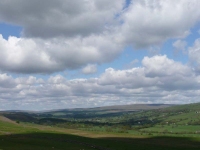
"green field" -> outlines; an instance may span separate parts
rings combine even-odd
[[[165,137],[150,137],[142,136],[138,137],[130,136],[125,134],[119,135],[121,134],[108,134],[102,133],[86,132],[75,130],[67,130],[56,128],[35,125],[31,126],[26,124],[16,125],[12,123],[4,122],[1,121],[0,124],[1,132],[0,139],[0,150],[36,150],[34,149],[42,150],[50,150],[48,149],[62,150],[66,149],[73,150],[92,150],[96,149],[103,150],[128,150],[139,149],[143,150],[148,149],[157,150],[180,149],[184,150],[189,149],[199,149],[200,145],[200,138],[187,138]]]
[[[89,117],[85,116],[74,119],[67,119],[65,112],[58,112],[48,113],[42,113],[10,112],[2,112],[0,116],[0,150],[47,150],[51,149],[60,150],[96,150],[94,149],[103,150],[170,150],[196,150],[200,148],[200,126],[199,121],[200,119],[198,111],[200,107],[200,104],[189,104],[191,105],[177,106],[161,109],[134,112],[120,113],[114,116],[109,114],[110,112],[105,116],[101,116],[91,117],[99,111],[95,111],[93,115],[91,111]],[[88,114],[87,111],[82,113]],[[69,113],[73,115],[73,111]],[[64,119],[60,116],[66,117]],[[75,112],[76,114],[81,112]]]

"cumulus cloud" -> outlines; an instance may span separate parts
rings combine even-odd
[[[162,0],[152,0],[148,1],[144,0],[134,0],[127,9],[122,15],[123,22],[121,36],[122,36],[122,40],[132,45],[133,45],[137,48],[141,48],[160,44],[166,40],[170,38],[183,38],[187,36],[190,32],[190,28],[199,21],[200,17],[200,10],[198,9],[200,6],[200,1],[196,0],[191,1],[189,0],[175,0],[177,1],[169,0],[170,1]]]
[[[93,74],[97,72],[97,66],[93,64],[90,64],[88,65],[82,69],[82,73],[85,74]]]
[[[125,0],[116,0],[113,2],[102,0],[89,0],[80,2],[79,0],[69,0],[65,1],[61,0],[56,1],[50,0],[43,2],[37,0],[33,1],[27,0],[15,0],[14,2],[3,0],[0,3],[0,21],[6,23],[22,26],[23,29],[21,37],[10,37],[7,41],[0,36],[0,70],[11,72],[24,73],[52,73],[69,69],[76,69],[84,67],[88,64],[100,64],[112,61],[122,52],[127,45],[132,45],[138,48],[151,47],[160,44],[166,40],[172,38],[182,38],[186,36],[190,33],[190,28],[196,24],[200,18],[200,1],[196,0],[191,1],[187,0],[168,1],[162,0],[158,1],[154,0],[149,1],[141,0],[132,1],[127,7]],[[184,43],[176,42],[173,46],[183,48]]]
[[[157,56],[159,55],[150,58],[148,57],[144,57],[144,60],[143,58],[142,63],[145,68],[145,72],[146,76],[152,77],[167,76],[173,76],[177,74],[185,75],[183,76],[188,76],[190,75],[192,71],[190,67],[182,65],[181,63],[177,62],[173,61],[175,60],[168,59],[166,55],[162,56]],[[168,67],[171,66],[170,68]]]
[[[41,3],[41,1],[17,0],[13,2],[4,0],[0,1],[0,21],[20,26],[23,28],[22,35],[20,38],[14,37],[9,37],[7,41],[0,35],[0,70],[18,73],[52,73],[69,69],[77,69],[87,65],[88,64],[98,63],[99,64],[111,61],[117,57],[123,49],[123,44],[120,43],[114,31],[114,27],[117,23],[116,17],[122,10],[125,4],[125,0],[116,0],[114,3],[103,0],[97,0],[95,1],[91,0],[83,1],[75,0],[73,1],[69,0],[65,1],[61,0],[56,1],[50,0]]]
[[[12,77],[5,74],[0,74],[0,87],[3,88],[14,88],[16,86],[15,82]]]
[[[80,37],[68,39],[59,38],[55,38],[47,40],[44,40],[36,38],[23,38],[9,37],[7,41],[0,35],[0,69],[6,71],[22,73],[50,73],[58,71],[62,71],[66,69],[76,69],[89,63],[99,63],[99,64],[111,61],[122,51],[122,47],[120,43],[118,43],[115,37],[105,34],[103,35],[97,35],[99,36],[92,35],[86,38],[82,38]]]
[[[185,103],[196,102],[197,98],[200,94],[199,90],[200,76],[187,66],[163,56],[145,57],[142,62],[143,66],[124,70],[116,70],[112,68],[105,69],[107,70],[97,78],[67,80],[66,78],[60,75],[52,76],[46,80],[38,78],[32,76],[26,77],[13,78],[6,74],[0,74],[0,95],[1,99],[5,98],[9,99],[0,107],[0,109],[6,109],[6,107],[13,108],[22,108],[22,105],[27,106],[24,108],[39,109],[66,108],[77,107],[90,107],[106,105],[140,103]],[[1,80],[11,84],[9,86],[5,86],[5,82]]]
[[[100,0],[82,0],[84,1],[76,0],[64,0],[66,1],[60,0],[55,1],[53,0],[47,0],[43,1],[37,0],[31,1],[33,0],[17,0],[13,1],[1,0],[0,3],[0,20],[9,23],[18,25],[24,27],[23,34],[24,36],[33,37],[39,37],[46,38],[58,36],[65,36],[67,37],[80,35],[81,36],[85,36],[90,34],[102,32],[106,28],[113,24],[115,15],[121,11],[125,3],[125,0],[115,0],[114,3],[110,1]]]
[[[30,75],[29,77],[13,77],[7,73],[19,73],[18,76],[22,73],[26,74],[39,73],[45,74],[54,73],[61,71],[82,68],[82,73],[87,74],[95,73],[97,70],[97,66],[92,64],[100,64],[109,62],[117,58],[126,47],[132,45],[136,49],[149,49],[157,52],[159,45],[169,39],[173,39],[178,40],[173,43],[173,47],[178,50],[186,50],[187,42],[183,39],[190,34],[190,29],[200,21],[200,0],[158,0],[133,0],[127,5],[125,0],[105,1],[107,0],[72,0],[56,0],[41,1],[37,0],[16,0],[14,1],[0,0],[0,22],[19,26],[23,28],[21,37],[10,36],[7,40],[0,36],[0,109],[12,108],[17,109],[23,107],[27,109],[44,109],[74,107],[88,107],[115,104],[146,103],[183,103],[196,102],[200,95],[199,88],[200,78],[199,74],[200,70],[200,39],[196,40],[193,46],[188,49],[188,54],[192,67],[170,59],[165,55],[158,55],[154,53],[153,57],[145,57],[141,62],[141,67],[134,67],[134,64],[141,60],[132,62],[127,70],[117,70],[113,68],[108,68],[99,77],[93,78],[68,80],[61,75],[51,76],[46,79],[38,78]]]

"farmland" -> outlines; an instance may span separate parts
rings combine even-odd
[[[106,150],[120,150],[125,149],[129,150],[136,149],[150,149],[155,150],[166,149],[179,149],[183,150],[190,149],[200,149],[200,116],[199,112],[200,108],[200,103],[197,104],[193,104],[143,110],[133,111],[114,111],[110,109],[106,110],[96,109],[61,110],[45,112],[1,112],[0,121],[0,149],[5,150],[17,149],[15,150],[32,149],[63,149],[78,150],[82,149],[87,150],[93,149]]]

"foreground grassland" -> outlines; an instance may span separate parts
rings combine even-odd
[[[94,132],[85,131],[74,129],[70,129],[48,126],[34,124],[28,123],[17,123],[6,118],[0,115],[0,150],[48,150],[52,149],[57,150],[96,150],[94,149],[103,150],[148,150],[180,150],[199,150],[200,146],[200,138],[196,137],[194,138],[184,137],[154,136],[140,135],[137,136],[133,134],[123,133],[99,132]]]

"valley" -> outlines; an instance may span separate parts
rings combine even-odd
[[[0,149],[3,150],[19,149],[21,150],[30,149],[63,149],[78,150],[82,149],[87,150],[93,149],[106,150],[120,150],[125,149],[129,150],[136,149],[153,149],[157,150],[170,149],[179,149],[183,150],[190,149],[199,149],[200,145],[200,103],[194,103],[196,104],[179,105],[171,106],[165,105],[147,106],[145,105],[137,110],[133,107],[128,109],[126,108],[131,106],[114,107],[82,109],[56,110],[45,112],[39,112],[5,111],[0,113]]]

